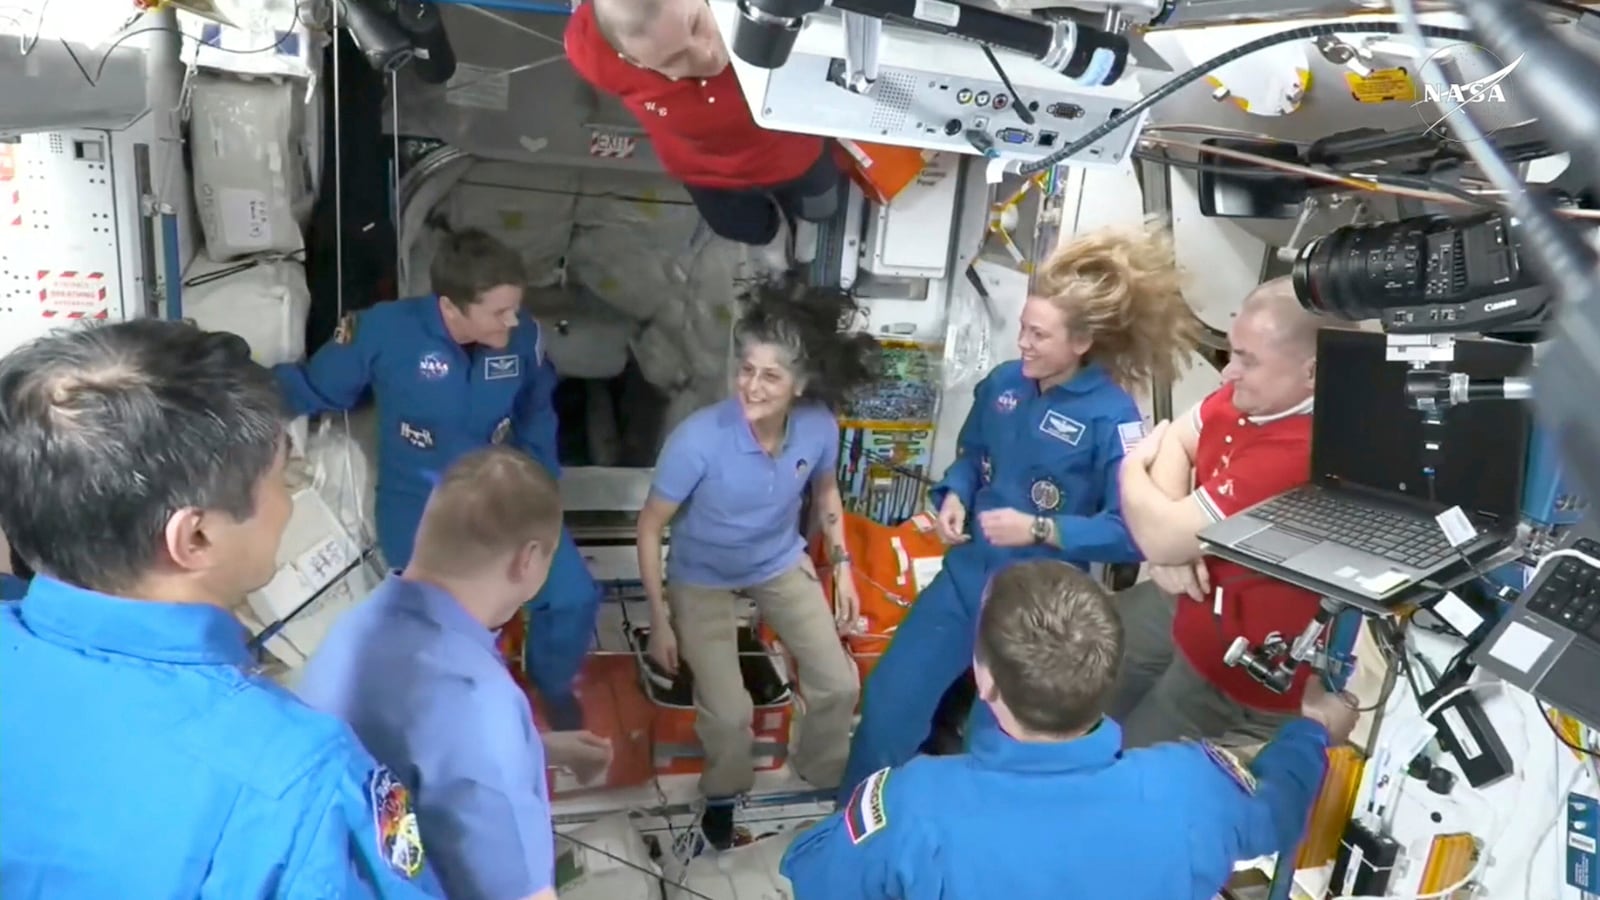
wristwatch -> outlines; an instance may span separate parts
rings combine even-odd
[[[1052,534],[1052,527],[1050,519],[1041,516],[1034,518],[1030,528],[1030,533],[1032,538],[1035,543],[1044,543],[1048,541]]]

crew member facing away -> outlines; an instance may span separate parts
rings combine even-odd
[[[563,524],[557,483],[531,457],[507,447],[491,447],[469,453],[450,466],[428,502],[407,569],[381,584],[369,599],[339,618],[306,666],[298,690],[309,704],[347,719],[365,745],[396,772],[416,797],[421,829],[430,838],[430,855],[450,900],[554,900],[553,842],[544,757],[579,768],[602,769],[610,763],[609,745],[586,732],[551,734],[541,743],[526,699],[501,660],[494,634],[547,578]]]
[[[345,319],[338,334],[306,363],[280,365],[273,370],[296,416],[351,409],[371,390],[378,405],[379,433],[376,511],[378,539],[388,566],[400,570],[408,565],[419,520],[435,480],[454,460],[476,448],[503,444],[523,451],[558,477],[557,418],[551,401],[557,378],[544,353],[538,324],[520,308],[526,279],[519,255],[482,231],[468,230],[443,236],[429,269],[434,295],[382,303]],[[564,531],[547,582],[532,602],[526,649],[526,670],[539,692],[552,725],[559,730],[581,728],[582,715],[573,693],[573,682],[591,642],[601,593],[569,534]]]
[[[710,229],[723,238],[746,244],[784,249],[789,241],[788,218],[824,222],[838,209],[839,174],[822,138],[767,130],[753,122],[717,24],[705,0],[591,0],[574,10],[564,35],[567,57],[578,74],[597,90],[617,96],[642,125],[664,170],[684,185]]]
[[[978,607],[985,584],[998,568],[1020,559],[1055,558],[1086,569],[1090,563],[1135,561],[1139,558],[1121,515],[1117,475],[1124,452],[1143,437],[1143,420],[1130,391],[1171,378],[1186,361],[1199,329],[1184,299],[1171,244],[1159,229],[1091,231],[1059,247],[1038,273],[1037,292],[1023,307],[1018,343],[1021,359],[999,365],[975,387],[972,408],[958,436],[958,458],[932,492],[940,536],[950,545],[941,574],[920,595],[865,685],[863,706],[839,800],[872,771],[908,761],[928,737],[941,696],[970,664]]]
[[[413,898],[437,895],[407,793],[336,718],[315,712],[257,674],[246,631],[228,610],[274,576],[278,546],[293,505],[285,482],[286,420],[272,379],[235,335],[203,332],[187,324],[147,319],[101,327],[58,331],[0,359],[0,527],[36,573],[22,602],[0,606],[0,683],[0,791],[6,807],[0,862],[6,896],[80,900],[120,897],[271,898]]]
[[[1310,670],[1304,668],[1288,693],[1278,695],[1223,660],[1229,646],[1240,634],[1256,644],[1273,631],[1291,637],[1301,633],[1320,608],[1316,595],[1202,554],[1196,533],[1205,526],[1308,480],[1317,329],[1330,322],[1301,309],[1288,277],[1261,284],[1245,300],[1230,329],[1231,358],[1222,373],[1224,386],[1174,421],[1160,426],[1126,457],[1122,473],[1123,511],[1136,542],[1151,564],[1152,581],[1132,587],[1117,600],[1127,632],[1127,666],[1110,714],[1122,724],[1128,745],[1134,748],[1181,737],[1215,738],[1229,745],[1258,744],[1295,713]]]
[[[1307,694],[1302,718],[1286,723],[1247,770],[1228,753],[1207,743],[1175,743],[1124,753],[1120,728],[1103,714],[1118,671],[1122,634],[1113,598],[1083,572],[1061,561],[1037,559],[1014,564],[996,575],[980,615],[973,663],[983,714],[992,724],[973,733],[965,756],[919,757],[902,766],[873,773],[852,793],[844,808],[797,838],[780,865],[798,900],[1050,900],[1066,897],[1142,900],[1211,899],[1224,887],[1236,862],[1276,851],[1299,837],[1322,780],[1327,746],[1346,740],[1357,716],[1346,696]]]
[[[764,286],[737,327],[739,365],[731,398],[689,415],[670,435],[658,459],[651,493],[638,518],[638,564],[652,612],[649,656],[668,671],[676,671],[680,656],[692,674],[697,733],[706,753],[700,788],[708,802],[701,825],[709,842],[721,848],[732,844],[734,800],[753,786],[752,729],[753,704],[741,674],[735,636],[742,598],[750,599],[796,661],[805,715],[791,759],[795,772],[816,787],[831,788],[838,783],[859,688],[855,667],[838,637],[853,626],[859,607],[844,546],[843,505],[835,474],[840,434],[834,411],[852,389],[874,377],[880,359],[876,342],[864,335],[840,336],[840,318],[856,308],[845,294],[788,284]],[[836,611],[831,615],[799,529],[803,497],[808,493],[830,550]],[[662,534],[669,521],[673,522],[665,591],[662,576]]]

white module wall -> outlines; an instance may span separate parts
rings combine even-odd
[[[140,315],[151,287],[146,278],[137,185],[141,177],[135,168],[149,168],[142,160],[150,143],[138,141],[138,128],[123,132],[80,130],[25,134],[0,144],[0,354],[54,328],[83,322],[116,321]],[[148,259],[160,260],[159,235],[151,234]]]

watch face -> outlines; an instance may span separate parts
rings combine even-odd
[[[1048,521],[1042,518],[1036,518],[1032,524],[1032,536],[1037,540],[1043,540],[1047,538],[1049,534],[1049,525]]]

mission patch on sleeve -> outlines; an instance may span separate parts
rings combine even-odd
[[[1200,741],[1200,745],[1212,762],[1248,793],[1254,793],[1257,786],[1256,778],[1242,762],[1231,752],[1208,741]]]
[[[852,844],[858,844],[888,825],[884,793],[890,769],[884,768],[874,773],[859,785],[852,794],[845,811],[845,823]]]

